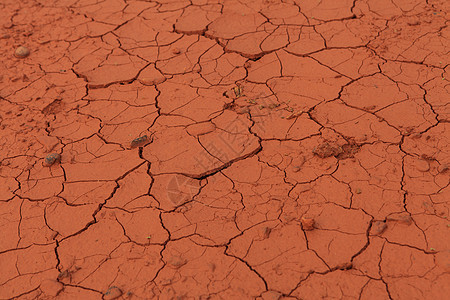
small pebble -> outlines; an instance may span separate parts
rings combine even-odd
[[[303,230],[308,231],[310,231],[314,229],[315,222],[314,219],[308,218],[301,217],[301,223]]]
[[[30,55],[30,50],[26,47],[22,46],[19,46],[15,51],[15,57],[20,58],[25,58]]]
[[[123,293],[119,288],[115,286],[111,286],[104,295],[103,299],[107,300],[116,299],[120,297]]]
[[[131,149],[139,147],[142,147],[146,145],[149,141],[149,137],[146,135],[144,135],[144,136],[136,138],[132,141],[130,146],[131,148]]]
[[[61,156],[59,154],[55,153],[50,153],[52,154],[48,154],[44,159],[44,161],[43,165],[47,167],[49,167],[55,164],[55,163],[59,163],[61,160]]]

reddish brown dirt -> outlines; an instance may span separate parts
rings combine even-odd
[[[449,184],[450,166],[450,2],[445,0],[148,0],[3,0],[0,4],[0,231],[0,299],[445,299],[450,293],[450,188]]]

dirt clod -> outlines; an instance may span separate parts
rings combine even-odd
[[[345,144],[341,146],[342,152],[338,154],[337,158],[340,159],[353,158],[355,154],[359,152],[360,150],[360,145],[357,144],[353,142],[349,142],[351,143]]]
[[[319,157],[322,158],[326,158],[334,156],[335,157],[342,153],[343,151],[342,147],[332,144],[326,142],[314,148],[313,153]]]
[[[303,230],[307,231],[311,231],[312,230],[315,228],[315,223],[314,219],[310,218],[301,217],[301,223]]]
[[[353,158],[356,153],[360,151],[360,146],[353,142],[348,143],[341,146],[333,143],[326,142],[314,148],[313,151],[314,154],[321,158],[325,158],[334,156],[338,159],[342,159]]]

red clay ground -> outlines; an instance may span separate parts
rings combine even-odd
[[[122,0],[2,0],[0,6],[0,161],[0,299],[35,299],[389,299],[445,299],[450,293],[449,185],[450,143],[450,2],[445,0],[210,0],[168,0],[146,1]],[[57,153],[53,159],[43,160],[49,153]]]

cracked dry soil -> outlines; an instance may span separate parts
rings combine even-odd
[[[0,224],[0,299],[412,299],[445,299],[450,293],[450,222],[449,218],[450,118],[450,2],[445,0],[154,0],[3,0],[0,4]]]

